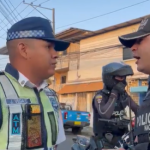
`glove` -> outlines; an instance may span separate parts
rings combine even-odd
[[[131,101],[132,98],[130,97],[126,91],[125,92],[121,94],[119,100],[120,98],[121,103],[124,108],[128,105],[129,101]]]
[[[117,91],[119,94],[123,94],[125,91],[125,89],[126,85],[121,82],[117,83],[113,88],[113,90]]]

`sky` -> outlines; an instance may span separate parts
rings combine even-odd
[[[74,27],[93,31],[97,30],[114,25],[131,20],[137,18],[150,14],[150,10],[149,8],[150,4],[150,0],[131,0],[133,1],[125,0],[70,0],[25,0],[25,2],[30,4],[32,1],[35,6],[41,4],[41,6],[46,7],[51,9],[55,7],[55,28],[56,34],[71,27]],[[34,16],[39,16],[44,17],[52,21],[52,11],[41,8],[36,7],[36,9],[29,5],[23,3],[23,0],[1,0],[0,3],[0,47],[5,46],[6,40],[6,35],[7,29],[11,28],[11,25],[20,20],[27,17]],[[8,56],[0,56],[0,70],[4,69],[7,62],[9,63]]]

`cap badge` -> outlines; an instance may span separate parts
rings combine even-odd
[[[146,19],[143,19],[140,25],[138,30],[142,30],[146,25],[148,21],[147,17]]]

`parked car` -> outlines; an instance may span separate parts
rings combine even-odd
[[[63,121],[64,125],[64,128],[67,129],[72,128],[72,133],[76,134],[80,133],[84,126],[85,127],[90,125],[90,113],[85,111],[80,111],[72,110],[72,106],[65,103],[60,103],[60,107],[62,114]]]

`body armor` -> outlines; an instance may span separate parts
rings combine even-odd
[[[150,139],[150,89],[147,93],[145,98],[144,99],[142,104],[138,110],[135,123],[135,136],[138,136],[138,143],[135,148],[135,150],[149,150],[148,147],[149,147]]]
[[[94,104],[94,100],[93,98],[93,102],[92,104],[94,109],[92,110],[94,110],[93,115],[94,115],[93,122],[94,133],[97,135],[101,136],[101,137],[106,133],[112,133],[113,135],[117,135],[122,136],[125,132],[126,130],[127,132],[127,127],[123,127],[122,125],[117,125],[114,123],[113,122],[118,121],[119,123],[119,115],[121,114],[125,114],[124,108],[123,107],[119,101],[119,100],[116,102],[114,111],[110,119],[110,122],[105,121],[101,121],[100,118],[101,118],[97,111],[94,107],[95,107]],[[99,94],[103,94],[101,95],[103,96],[105,100],[106,98],[106,104],[110,94],[105,94],[103,90],[101,90],[97,93]],[[112,123],[111,121],[112,120]]]

